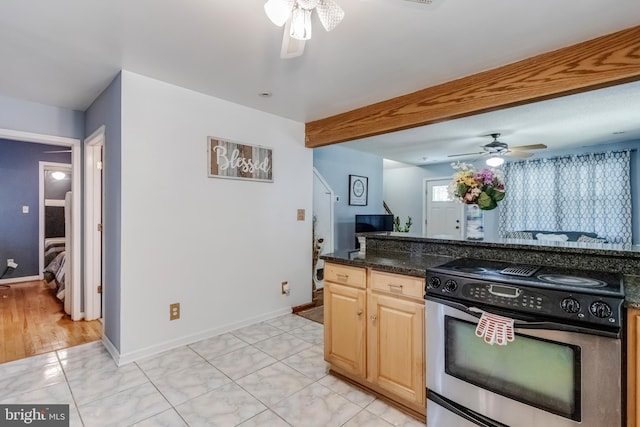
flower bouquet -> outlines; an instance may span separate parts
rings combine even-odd
[[[493,168],[485,168],[478,172],[472,165],[465,163],[452,163],[451,165],[456,171],[453,176],[453,180],[449,187],[449,191],[452,197],[466,204],[477,204],[480,209],[487,210],[491,210],[497,207],[497,202],[501,201],[505,195],[505,188],[501,171]]]

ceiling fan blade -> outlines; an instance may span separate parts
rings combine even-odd
[[[283,26],[291,14],[295,4],[295,0],[268,0],[264,6],[265,12],[269,18],[275,25],[279,26]]]
[[[520,146],[510,147],[511,150],[524,150],[541,149],[545,149],[548,147],[544,144],[534,144],[530,145],[526,145]]]
[[[474,155],[487,154],[487,152],[478,152],[474,153],[466,153],[462,154],[448,155],[448,157],[454,157],[465,156]]]
[[[344,12],[342,8],[333,0],[319,0],[316,9],[319,19],[326,31],[331,31],[341,22],[344,17]]]
[[[533,154],[525,151],[509,151],[505,153],[505,154],[511,157],[520,158],[525,159],[523,158],[528,158],[534,155]]]
[[[281,51],[281,58],[286,59],[294,58],[301,56],[304,52],[305,44],[305,40],[301,40],[293,38],[290,34],[290,30],[291,20],[289,19],[286,23],[284,31],[283,36]]]

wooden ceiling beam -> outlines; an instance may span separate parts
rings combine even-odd
[[[314,148],[472,115],[633,81],[640,80],[640,25],[631,28],[476,74],[326,118],[306,123],[305,147]]]

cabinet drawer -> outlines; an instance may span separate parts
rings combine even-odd
[[[425,283],[424,279],[414,277],[376,271],[372,271],[371,274],[369,287],[373,290],[381,291],[387,293],[405,296],[419,299],[423,299],[424,293],[424,287]]]
[[[366,286],[366,271],[364,268],[352,267],[349,266],[325,263],[324,272],[324,279],[331,282],[348,285],[364,289]]]

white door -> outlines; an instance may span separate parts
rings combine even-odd
[[[448,186],[452,179],[443,179],[439,180],[426,180],[425,202],[426,222],[426,237],[432,238],[455,239],[461,239],[463,236],[463,217],[464,205],[454,200],[448,195]]]
[[[85,140],[85,200],[84,204],[85,210],[85,247],[85,281],[84,286],[85,320],[92,320],[102,318],[102,292],[104,284],[103,257],[104,257],[102,233],[103,225],[103,151],[105,136],[105,129],[103,125]]]

